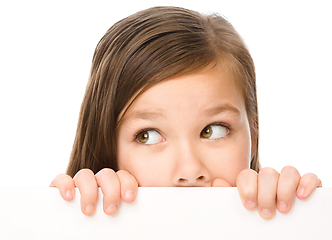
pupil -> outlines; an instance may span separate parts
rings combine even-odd
[[[149,137],[149,136],[148,132],[143,132],[139,134],[138,138],[139,142],[144,143],[146,143],[148,141]]]
[[[201,134],[203,138],[209,138],[212,134],[212,130],[210,126],[206,127],[203,131],[202,134]]]

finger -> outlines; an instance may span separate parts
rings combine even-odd
[[[106,215],[113,215],[117,212],[120,201],[120,183],[118,178],[114,170],[107,168],[100,170],[96,175],[96,178],[98,186],[100,186],[102,192],[104,196],[103,199],[103,209]]]
[[[274,216],[276,207],[276,197],[279,174],[278,172],[271,168],[264,168],[262,169],[261,169],[258,175],[258,211],[261,217],[265,219],[270,219]]]
[[[135,201],[138,189],[138,183],[134,176],[132,175],[128,172],[124,170],[119,170],[117,173],[117,175],[120,181],[121,187],[121,196],[123,201],[129,203]]]
[[[96,180],[93,172],[89,169],[82,169],[76,174],[74,178],[75,184],[78,188],[80,192],[81,196],[81,209],[82,213],[88,216],[92,215],[95,212],[96,204],[98,197],[98,188]]]
[[[298,186],[297,192],[296,194],[299,199],[305,199],[311,195],[314,190],[318,187],[322,187],[322,183],[321,181],[315,174],[311,173],[306,173],[308,174],[303,175]]]
[[[236,183],[239,193],[242,202],[245,208],[249,210],[255,209],[257,206],[257,173],[254,171],[250,169],[246,169],[242,171],[241,171],[237,178]]]
[[[75,193],[75,185],[73,179],[68,175],[64,174],[60,174],[51,182],[50,187],[54,187],[58,188],[59,191],[61,196],[64,200],[69,201],[73,200]]]
[[[282,213],[286,213],[290,211],[291,209],[294,197],[294,193],[295,193],[299,183],[301,177],[297,169],[291,166],[287,166],[283,168],[279,177],[277,192],[277,207],[278,211]]]
[[[225,180],[220,178],[217,178],[212,182],[211,187],[233,187],[229,182]]]

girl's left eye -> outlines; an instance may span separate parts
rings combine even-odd
[[[155,130],[146,130],[148,131],[143,131],[137,134],[136,138],[139,143],[147,145],[151,145],[160,143],[164,141],[165,139]]]
[[[216,125],[209,125],[202,130],[201,134],[201,138],[210,139],[216,139],[224,137],[229,133],[229,129],[227,127],[220,125],[214,124]]]

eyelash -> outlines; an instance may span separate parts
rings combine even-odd
[[[161,135],[162,135],[158,129],[152,128],[144,128],[140,130],[135,134],[134,140],[137,144],[144,145],[146,144],[144,144],[139,142],[138,139],[139,134],[141,134],[143,132],[151,131],[155,131]]]
[[[140,130],[135,134],[134,140],[137,144],[142,145],[147,145],[140,142],[139,143],[138,136],[143,132],[151,131],[155,131],[159,134],[162,135],[158,129],[154,128],[144,128]],[[227,135],[224,137],[223,137],[220,139],[223,139],[228,136],[229,136],[232,130],[231,129],[230,125],[227,124],[222,122],[215,122],[207,125],[202,129],[204,129],[208,126],[220,126],[225,127],[228,131]],[[211,141],[213,141],[218,140],[221,138],[218,138],[216,139],[205,139]],[[148,144],[151,145],[155,145],[153,144]],[[201,135],[200,137],[202,138]]]
[[[230,129],[230,125],[227,124],[223,122],[213,122],[215,123],[211,123],[206,126],[212,125],[216,125],[224,127],[228,129],[229,131]]]

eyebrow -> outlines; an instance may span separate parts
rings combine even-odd
[[[166,119],[166,116],[161,112],[157,112],[141,111],[137,111],[132,113],[127,116],[126,116],[121,120],[124,122],[128,120],[135,119],[142,119],[149,120],[162,119]]]
[[[146,110],[148,111],[136,111],[126,116],[122,119],[122,123],[128,120],[136,119],[153,120],[151,121],[158,119],[167,119],[167,117],[161,112],[153,112]],[[212,116],[223,113],[228,112],[229,112],[236,115],[237,116],[241,116],[239,109],[234,106],[230,104],[225,104],[218,106],[209,108],[202,111],[202,115]]]
[[[204,116],[205,115],[212,116],[222,113],[227,112],[229,112],[238,116],[241,116],[241,113],[239,109],[234,106],[230,104],[225,104],[223,105],[218,106],[210,108],[209,108],[203,111]]]

